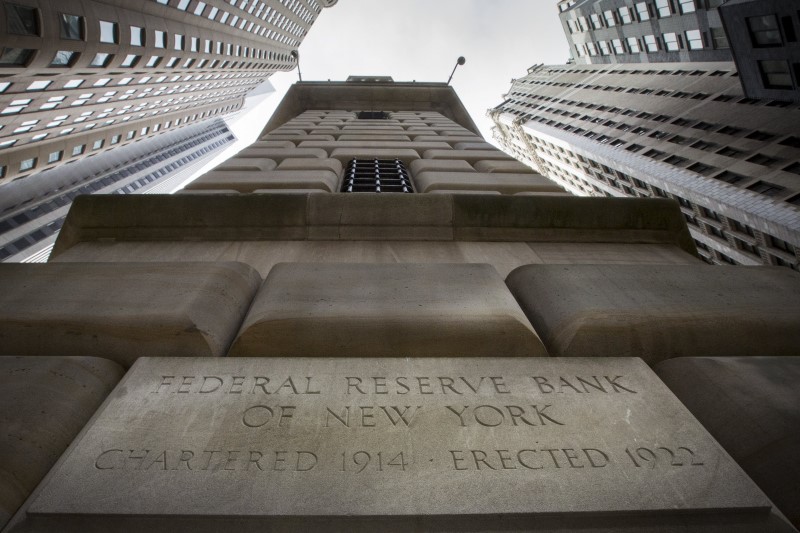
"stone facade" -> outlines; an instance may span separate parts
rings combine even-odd
[[[17,447],[2,460],[24,464],[25,484],[15,484],[18,472],[1,472],[0,489],[15,496],[2,499],[8,532],[191,531],[473,531],[779,533],[796,531],[781,512],[788,476],[768,473],[798,466],[792,446],[782,448],[779,462],[751,453],[758,442],[795,442],[798,392],[749,375],[767,413],[782,412],[778,421],[742,410],[738,429],[753,446],[732,445],[730,410],[699,409],[702,426],[679,400],[727,387],[758,358],[762,376],[796,366],[800,312],[800,274],[776,267],[712,267],[701,262],[678,203],[664,198],[578,198],[485,143],[450,86],[395,82],[299,83],[290,90],[256,144],[175,195],[93,195],[76,198],[47,265],[0,265],[0,349],[15,352],[5,381],[20,390],[42,379],[20,370],[20,362],[110,358],[94,390],[126,373],[100,408],[65,391],[52,400],[84,414],[62,441],[47,443],[55,465]],[[701,387],[682,388],[681,372],[691,372],[708,350],[727,365],[725,379],[698,372]],[[24,427],[34,408],[15,397],[2,403],[4,419]],[[19,439],[12,430],[0,438],[0,453]]]

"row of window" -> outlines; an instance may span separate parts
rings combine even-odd
[[[127,132],[124,138],[126,142],[132,140],[138,136],[143,137],[148,135],[173,126],[177,127],[181,125],[221,113],[224,114],[236,106],[231,105],[217,110],[190,115],[185,118],[154,125],[151,131],[150,127],[143,127],[138,132],[134,129]],[[21,161],[18,168],[18,173],[26,173],[38,167],[39,163],[38,158],[34,157]],[[46,164],[57,163],[63,159],[65,155],[63,149],[49,153]],[[77,157],[87,152],[88,145],[80,144],[73,147],[69,153],[69,157]],[[102,149],[105,145],[105,139],[94,140],[90,150],[95,151]],[[123,140],[121,135],[113,135],[109,141],[109,146],[117,145]],[[0,178],[5,177],[7,170],[7,166],[0,166]],[[62,135],[72,133],[75,128],[69,128],[59,133]]]
[[[576,18],[567,20],[567,25],[570,33],[578,33],[640,22],[646,22],[655,17],[664,18],[677,14],[688,14],[697,11],[697,4],[695,0],[657,0],[653,2],[637,2],[631,7],[625,6],[614,9],[605,10],[601,13],[591,13],[588,18],[580,15]],[[722,2],[718,0],[705,4],[710,8],[719,6]]]
[[[88,184],[52,198],[48,202],[41,204],[0,222],[0,234],[63,207],[68,206],[75,197],[82,194],[92,194],[139,171],[179,154],[218,135],[219,133],[207,134],[162,152],[139,162],[127,164],[123,168],[100,179],[95,179]],[[153,171],[146,176],[114,191],[117,195],[131,193],[174,171],[220,146],[235,140],[233,136],[228,136]],[[64,216],[0,248],[0,261],[15,254],[58,232],[62,225],[65,218]]]
[[[256,5],[261,4],[256,16],[277,29],[271,29],[236,15],[232,16],[226,11],[221,11],[216,7],[207,6],[204,2],[197,2],[193,11],[196,15],[204,16],[221,24],[228,24],[272,41],[276,41],[289,46],[298,46],[301,42],[281,33],[286,32],[302,38],[306,32],[301,26],[262,2],[254,2],[249,11],[252,14]],[[41,36],[40,17],[38,8],[10,3],[5,3],[8,34]],[[62,39],[73,40],[85,40],[85,20],[83,16],[60,13],[59,18],[59,34]],[[100,43],[119,43],[119,28],[116,22],[100,21]],[[130,45],[135,46],[145,46],[145,33],[142,27],[130,26],[131,34]],[[190,0],[179,0],[177,8],[185,11],[189,7]],[[165,39],[156,33],[155,47],[162,41],[162,47],[166,46]],[[168,0],[155,0],[159,3],[168,5]]]
[[[651,34],[640,37],[629,37],[622,39],[616,38],[609,41],[605,40],[575,45],[576,52],[579,57],[592,56],[590,57],[631,54],[644,52],[653,53],[663,50],[670,52],[676,52],[685,48],[689,50],[701,50],[709,47],[708,38],[699,30],[689,30],[680,35],[674,32],[663,33],[661,38]],[[714,48],[727,48],[728,44],[722,28],[711,28],[713,44]],[[722,36],[721,40],[718,35]]]
[[[688,223],[706,234],[714,236],[721,240],[721,244],[749,253],[756,261],[761,259],[756,231],[748,225],[721,215],[706,207],[695,205],[678,195],[670,194],[659,188],[617,170],[613,170],[591,159],[583,157],[527,134],[527,139],[541,152],[557,159],[561,159],[560,154],[565,154],[579,162],[577,166],[598,181],[605,182],[628,196],[674,198],[685,209],[684,215]],[[794,249],[789,243],[767,234],[762,234],[766,245],[764,250],[771,264],[790,267],[796,270],[800,269]],[[543,159],[546,168],[551,171],[549,175],[558,177],[571,183],[589,194],[613,196],[593,184],[567,174],[564,169],[550,163],[547,159]],[[760,181],[747,188],[758,192],[776,185]],[[728,263],[737,264],[728,256],[719,252],[718,259]],[[701,250],[710,251],[704,243],[697,241],[697,245]],[[796,195],[791,203],[800,204],[800,195]],[[576,163],[570,163],[570,168]]]

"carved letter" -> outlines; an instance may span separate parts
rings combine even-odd
[[[536,413],[539,418],[541,425],[546,425],[545,419],[546,419],[558,425],[566,425],[558,421],[543,412],[548,408],[551,407],[551,404],[547,404],[540,410],[537,405],[532,405],[532,406]]]
[[[517,454],[517,461],[525,468],[533,470],[543,469],[545,467],[541,466],[532,466],[525,462],[525,461],[522,457],[522,453],[528,453],[535,454],[537,450],[527,449],[522,449]]]
[[[491,377],[489,378],[494,386],[495,390],[498,394],[509,394],[510,392],[507,386],[504,382],[503,377]],[[501,390],[501,388],[504,389],[505,390]]]
[[[601,468],[606,466],[609,464],[610,460],[609,456],[604,452],[598,449],[588,448],[581,449],[586,456],[592,467],[597,468]],[[600,464],[594,460],[589,452],[594,452],[601,455],[605,462],[602,464]]]
[[[388,391],[386,383],[386,377],[373,377],[374,384],[375,388],[375,394],[388,394]]]
[[[361,423],[362,427],[375,427],[374,416],[372,412],[375,406],[360,406],[361,418]],[[371,423],[367,423],[367,419],[371,421]]]
[[[460,377],[461,380],[475,393],[477,393],[480,388],[482,383],[485,378],[482,376],[478,382],[477,386],[473,387],[471,383],[464,377]]]
[[[563,452],[569,463],[572,468],[584,468],[584,465],[576,465],[574,461],[578,459],[578,456],[574,449],[562,449]]]
[[[400,409],[396,406],[382,406],[380,407],[384,412],[391,422],[393,426],[396,426],[398,422],[402,421],[406,427],[409,427],[415,415],[422,406],[416,406],[414,411],[410,414],[408,419],[406,419],[406,414],[411,407],[406,405],[401,413]],[[390,409],[394,411],[397,416],[392,415]]]
[[[267,391],[266,386],[270,380],[268,377],[255,377],[255,382],[251,391],[251,395],[255,393],[256,388],[260,388],[264,394],[271,394]]]
[[[228,393],[231,394],[242,394],[242,387],[246,378],[243,376],[233,376],[231,385],[230,385]],[[234,390],[235,387],[238,387],[238,389]]]
[[[604,393],[608,393],[607,392],[602,385],[599,380],[598,376],[590,376],[594,379],[595,383],[592,383],[580,377],[576,377],[581,385],[582,385],[585,392],[588,393],[589,391],[587,387],[591,387],[600,391]]]
[[[248,427],[255,428],[265,426],[273,418],[274,414],[273,410],[269,406],[259,405],[248,408],[244,413],[242,419],[243,423]]]
[[[539,376],[533,376],[532,378],[537,384],[539,388],[542,393],[548,394],[553,392],[554,388],[553,386],[549,384],[547,378]]]
[[[486,453],[480,450],[471,450],[471,451],[477,470],[481,470],[481,463],[488,467],[488,468],[492,470],[496,470],[496,468],[491,465],[486,461],[487,455]]]
[[[509,406],[505,406],[509,413],[512,420],[513,425],[516,426],[518,425],[517,420],[518,418],[522,420],[525,424],[532,426],[537,426],[534,422],[529,421],[524,417],[525,411],[522,407],[518,406],[510,405]]]
[[[476,407],[473,411],[473,415],[475,418],[476,422],[483,426],[488,427],[496,427],[502,424],[504,420],[504,413],[498,408],[494,406],[488,405],[483,405]],[[495,417],[496,423],[493,424],[486,420],[482,420],[479,414],[479,409],[486,409],[499,415],[499,421]]]
[[[204,376],[203,381],[200,388],[198,392],[202,394],[211,393],[216,391],[223,385],[223,381],[221,378],[214,376]],[[210,389],[206,389],[205,387],[209,380],[216,380],[217,382],[216,386]]]
[[[322,393],[318,390],[315,391],[311,390],[312,386],[311,388],[312,377],[306,377],[307,382],[305,392],[305,394],[318,394]]]
[[[180,385],[176,393],[189,393],[191,385],[194,380],[194,376],[184,376]]]
[[[450,450],[454,465],[454,470],[466,470],[469,468],[459,468],[459,463],[464,461],[464,460],[463,456],[458,456],[455,454],[463,454],[463,452],[459,450]]]
[[[460,420],[461,427],[466,427],[466,425],[463,416],[464,411],[469,407],[465,405],[461,411],[457,411],[451,406],[445,406],[445,407],[459,417],[459,422]]]
[[[330,414],[343,425],[346,427],[350,427],[349,422],[350,406],[343,407],[344,410],[341,417],[340,417],[335,413],[331,411],[331,409],[326,407],[327,414],[326,415],[326,420],[325,427],[329,427]]]
[[[318,460],[317,456],[314,453],[305,451],[298,451],[297,456],[296,471],[300,472],[312,470],[317,464]],[[303,460],[304,455],[306,457],[305,464]]]
[[[443,394],[447,394],[445,389],[449,389],[456,394],[460,395],[463,394],[454,388],[454,383],[455,383],[453,379],[449,377],[439,377],[440,386]]]
[[[103,462],[105,464],[110,464],[110,466],[101,466],[100,462],[107,454],[116,453],[121,453],[124,451],[120,449],[111,449],[101,453],[96,460],[95,464],[95,468],[99,470],[108,470],[117,468],[112,464]]]
[[[291,389],[292,393],[296,395],[299,394],[299,393],[291,377],[288,377],[281,386],[277,389],[276,393],[279,393],[283,388],[287,387]]]
[[[603,376],[613,388],[615,392],[621,392],[616,389],[620,389],[630,393],[636,394],[637,392],[631,389],[629,389],[617,383],[616,381],[624,376],[616,376],[612,379],[607,376]]]
[[[361,378],[355,377],[346,377],[347,383],[347,393],[349,396],[351,388],[356,389],[361,395],[366,394],[365,391],[361,390],[360,386],[362,382]]]
[[[152,393],[159,393],[161,388],[165,386],[169,387],[172,383],[172,379],[176,378],[174,377],[176,376],[162,376],[162,381],[156,388]]]

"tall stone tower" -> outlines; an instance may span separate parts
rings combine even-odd
[[[700,260],[677,202],[661,198],[577,198],[483,141],[451,87],[434,83],[397,83],[386,77],[358,76],[345,83],[299,83],[290,89],[256,144],[175,195],[85,196],[74,201],[48,265],[0,265],[0,347],[3,464],[8,466],[0,479],[8,531],[335,531],[698,531],[793,531],[798,492],[795,484],[800,327],[800,277],[787,268],[711,267]]]

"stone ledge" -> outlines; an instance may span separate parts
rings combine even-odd
[[[0,355],[87,355],[107,358],[129,367],[139,356],[221,356],[225,354],[261,282],[260,275],[243,263],[52,263],[37,265],[4,263],[0,268]]]
[[[407,194],[403,195],[324,194],[325,200],[310,200],[308,195],[223,195],[185,194],[181,195],[95,195],[78,197],[73,203],[51,256],[55,257],[77,243],[102,240],[121,241],[216,241],[329,239],[330,231],[321,236],[314,228],[323,225],[337,235],[339,228],[394,226],[395,230],[383,232],[383,238],[389,240],[423,239],[453,241],[600,242],[612,243],[672,244],[696,257],[696,251],[677,202],[662,199],[488,196]],[[428,236],[419,228],[429,228]]]
[[[690,411],[793,523],[796,527],[800,527],[800,483],[800,462],[798,458],[800,441],[800,357],[691,357],[668,360],[656,365],[655,372]]]
[[[113,361],[92,357],[50,357],[0,356],[0,427],[4,428],[0,434],[0,529],[4,525],[40,482],[124,374],[124,370]]]
[[[342,353],[350,357],[444,357],[486,357],[499,353],[508,356],[547,356],[544,346],[492,266],[483,264],[389,264],[281,263],[273,268],[255,299],[228,356],[332,357]]]
[[[698,353],[710,356],[754,356],[766,353],[774,355],[800,355],[800,275],[781,267],[732,267],[700,265],[528,265],[516,269],[507,276],[507,284],[553,356],[588,357],[606,357],[627,356],[640,357],[650,364],[674,357],[692,356]]]

